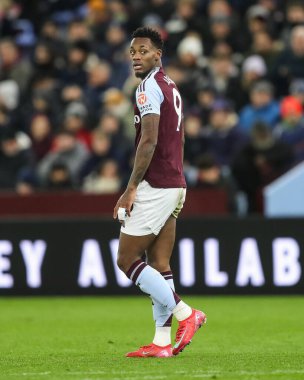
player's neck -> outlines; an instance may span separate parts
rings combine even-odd
[[[142,81],[146,79],[149,74],[154,71],[157,70],[161,69],[162,66],[160,64],[159,66],[155,66],[148,72],[146,74],[142,79]]]

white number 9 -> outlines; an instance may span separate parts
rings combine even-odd
[[[173,88],[173,93],[174,107],[176,112],[178,116],[178,123],[176,131],[179,131],[180,129],[181,122],[182,118],[182,102],[181,97],[179,93],[176,88]]]

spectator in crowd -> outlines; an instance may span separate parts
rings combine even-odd
[[[134,124],[132,108],[134,93],[139,82],[131,72],[128,56],[128,35],[139,26],[150,26],[159,30],[165,42],[165,52],[163,60],[167,75],[176,82],[183,98],[186,130],[185,158],[187,179],[192,183],[197,157],[213,148],[215,152],[229,140],[228,136],[242,132],[250,136],[254,123],[264,120],[271,129],[276,126],[276,132],[283,140],[297,131],[302,122],[299,112],[291,117],[284,107],[286,95],[296,98],[304,105],[304,6],[302,0],[211,0],[151,0],[144,2],[129,0],[96,0],[46,1],[34,7],[34,2],[24,2],[17,0],[7,0],[0,3],[0,131],[15,133],[26,141],[25,131],[29,136],[31,145],[18,145],[22,152],[27,151],[33,170],[39,172],[51,155],[72,156],[82,169],[79,182],[79,169],[74,169],[63,159],[73,183],[82,188],[84,178],[108,158],[117,162],[122,183],[128,175],[132,158],[130,140],[134,139]],[[217,120],[224,119],[225,112],[211,111],[214,103],[219,97],[227,99],[235,110],[234,123],[239,117],[239,130],[231,126],[231,113],[226,113],[229,129],[223,121],[220,128],[210,127]],[[62,128],[74,132],[75,146],[69,154],[57,151],[57,137],[52,139]],[[93,141],[99,132],[105,136],[101,138],[103,149],[95,151]],[[297,161],[301,160],[304,147],[298,142],[296,150]],[[227,165],[231,151],[227,153],[225,160],[219,159],[219,165]],[[50,165],[42,177],[45,183]],[[34,191],[40,187],[28,185]],[[19,191],[15,183],[11,188]]]
[[[283,43],[275,42],[270,33],[266,31],[258,31],[253,36],[253,40],[250,52],[253,56],[258,56],[262,58],[265,64],[267,69],[263,75],[265,75],[267,70],[270,76],[274,69],[274,66],[283,47]]]
[[[48,172],[44,186],[45,190],[52,191],[70,191],[74,189],[74,182],[71,176],[70,170],[67,165],[59,160],[52,163]]]
[[[258,32],[267,31],[269,27],[269,17],[270,15],[268,9],[263,6],[259,4],[255,5],[251,5],[247,12],[248,27],[251,38]]]
[[[87,23],[82,22],[81,24],[82,28],[87,34],[91,36],[94,41],[104,41],[106,32],[111,21],[111,15],[109,9],[108,3],[104,0],[97,1],[89,0],[88,3],[88,9],[87,24],[89,25],[89,29],[86,24]]]
[[[57,93],[55,86],[55,84],[47,79],[41,79],[36,82],[32,89],[31,94],[28,94],[28,97],[24,100],[22,108],[20,110],[19,125],[19,129],[27,131],[29,130],[31,121],[36,115],[41,114],[46,115],[49,119],[54,129],[57,129],[60,117],[60,103],[58,98],[56,97]]]
[[[113,22],[118,24],[125,25],[128,19],[128,10],[126,4],[126,2],[122,0],[111,0],[113,1],[107,3]]]
[[[221,166],[229,168],[230,165],[234,157],[244,144],[246,140],[246,135],[236,127],[237,123],[237,118],[229,102],[224,99],[218,99],[212,104],[208,128],[204,134],[207,146],[207,150],[213,154],[216,160]]]
[[[77,184],[78,182],[81,167],[82,167],[89,154],[85,146],[80,142],[79,142],[74,134],[65,130],[59,131],[54,140],[54,145],[53,150],[48,153],[39,163],[37,167],[37,174],[41,184],[45,184],[48,181],[50,172],[53,164],[59,162],[65,165],[70,174],[68,175],[73,183]]]
[[[250,91],[250,104],[246,106],[241,110],[240,115],[239,124],[239,128],[246,133],[250,133],[253,126],[256,122],[261,121],[267,123],[270,129],[273,129],[279,120],[279,106],[278,102],[274,100],[274,90],[273,86],[270,82],[266,81],[260,81],[255,83],[252,87]]]
[[[84,161],[80,171],[80,178],[81,180],[97,170],[101,163],[108,159],[112,159],[111,148],[112,148],[111,141],[111,137],[98,128],[97,128],[92,132],[91,139],[91,151],[88,156]]]
[[[233,62],[231,54],[226,54],[216,53],[211,56],[210,65],[210,77],[214,87],[218,96],[231,99],[234,99],[236,103],[240,103],[239,93],[241,95],[240,88],[239,69]]]
[[[72,45],[68,47],[66,67],[61,71],[61,77],[62,81],[66,84],[77,84],[80,86],[85,86],[87,79],[87,74],[85,69],[85,65],[87,61],[89,55],[90,49],[87,42],[84,40],[78,40],[80,41],[75,41]]]
[[[260,55],[256,54],[255,55],[251,55],[244,59],[242,66],[243,78],[243,86],[246,92],[247,91],[248,91],[253,84],[259,80],[263,79],[267,74],[267,67],[264,60]]]
[[[242,64],[241,82],[238,88],[239,94],[235,99],[235,105],[237,110],[240,111],[244,106],[250,102],[250,98],[249,96],[250,90],[254,85],[258,81],[263,79],[267,74],[267,68],[265,63],[262,57],[258,55],[252,55],[245,58]]]
[[[203,127],[201,119],[199,114],[196,113],[192,113],[185,116],[185,133],[184,156],[184,165],[186,170],[188,166],[194,165],[198,156],[207,149],[206,139],[204,137]]]
[[[0,138],[0,190],[14,190],[16,185],[18,176],[21,172],[21,170],[26,168],[31,165],[31,155],[28,147],[24,148],[22,142],[18,138],[16,132],[12,130],[2,131]]]
[[[189,30],[192,31],[197,32],[200,34],[203,24],[201,15],[197,11],[197,0],[177,0],[176,6],[175,10],[169,19],[165,24],[165,28],[168,33],[168,37],[166,43],[166,50],[170,58],[174,57],[179,43],[186,35]]]
[[[289,91],[290,95],[299,100],[303,107],[304,105],[304,79],[294,79],[291,83],[289,89]]]
[[[12,35],[15,31],[14,25],[16,21],[20,17],[21,13],[21,9],[19,5],[14,2],[10,0],[5,0],[7,1],[1,1],[0,6],[0,36],[8,36]]]
[[[88,103],[91,113],[95,115],[99,115],[101,104],[102,106],[102,100],[105,93],[112,85],[111,76],[112,78],[112,70],[110,64],[105,61],[95,60],[88,63],[87,68],[87,82],[84,88],[84,94],[85,98]]]
[[[34,116],[30,123],[29,131],[29,135],[31,139],[31,148],[33,155],[34,162],[38,163],[51,149],[53,141],[53,129],[50,122],[49,118],[44,114],[38,114]]]
[[[217,95],[216,90],[211,81],[203,81],[202,83],[198,83],[196,87],[196,99],[195,106],[192,107],[192,110],[199,114],[200,117],[203,125],[207,125],[209,121],[209,119],[211,108],[215,100]],[[191,113],[191,109],[190,107],[190,111]]]
[[[246,194],[248,203],[248,212],[260,212],[259,196],[262,188],[284,173],[292,165],[293,157],[291,148],[286,144],[275,139],[269,126],[263,122],[256,122],[253,127],[250,133],[250,140],[240,151],[236,156],[231,166],[233,175],[237,182],[238,187]]]
[[[76,17],[69,22],[67,28],[66,41],[68,45],[73,45],[73,44],[78,42],[79,41],[88,42],[92,41],[93,36],[89,26],[83,19]],[[87,46],[89,45],[84,45]]]
[[[88,114],[86,107],[83,103],[79,102],[72,102],[67,105],[65,111],[63,124],[63,128],[73,134],[79,142],[86,146],[87,150],[91,150],[91,135],[88,127],[86,122]]]
[[[109,193],[115,193],[119,191],[121,186],[121,177],[119,173],[118,165],[116,161],[108,159],[100,164],[95,172],[92,173],[84,179],[83,188],[84,192],[95,193],[100,193],[104,194]]]
[[[46,42],[42,42],[37,43],[34,49],[32,68],[33,68],[33,72],[31,78],[32,83],[37,79],[48,77],[54,78],[58,78],[60,73],[56,65],[55,60],[55,56],[50,45]]]
[[[32,68],[28,60],[23,58],[19,49],[17,45],[13,39],[9,38],[0,39],[0,80],[10,79],[15,81],[18,85],[21,93],[24,93],[27,88],[29,81],[30,76],[32,72]]]
[[[271,35],[277,40],[281,30],[282,30],[284,23],[284,6],[286,1],[284,0],[258,0],[257,3],[268,11],[268,17]]]
[[[39,43],[40,41],[46,44],[51,50],[56,58],[60,58],[62,62],[65,52],[65,45],[64,40],[61,35],[59,26],[53,21],[55,20],[48,19],[42,24],[41,29]]]
[[[205,63],[203,55],[203,47],[201,37],[195,33],[191,33],[183,38],[178,45],[177,50],[177,55],[178,61],[182,67],[185,74],[183,85],[181,89],[181,94],[187,94],[188,101],[185,105],[186,108],[188,103],[192,103],[195,99],[195,93],[192,88],[195,88],[197,82],[201,80],[204,76],[204,65]]]
[[[283,142],[291,146],[292,148],[296,164],[304,160],[304,123],[303,106],[301,102],[296,98],[292,96],[288,96],[283,98],[280,105],[280,111],[282,120],[277,126],[274,130],[274,134]]]
[[[123,84],[129,76],[130,72],[129,62],[127,58],[127,36],[126,31],[122,24],[118,22],[112,22],[106,32],[106,39],[105,44],[102,44],[103,48],[103,52],[99,51],[99,55],[106,61],[111,64],[112,72],[116,73],[111,78],[111,85],[121,89]]]
[[[104,112],[100,118],[97,128],[106,135],[110,138],[111,146],[110,150],[112,158],[118,162],[120,170],[130,169],[126,164],[129,159],[130,152],[133,151],[134,130],[132,136],[132,141],[127,134],[123,124],[118,117],[113,114],[109,112]]]
[[[65,85],[61,90],[60,97],[60,101],[61,103],[64,107],[73,102],[85,102],[85,96],[84,91],[82,87],[76,84],[71,84],[69,85]]]
[[[246,42],[243,35],[242,36],[235,32],[235,20],[230,6],[227,1],[219,0],[214,1],[216,2],[210,2],[209,11],[210,16],[208,19],[208,27],[204,33],[204,42],[205,52],[207,56],[211,55],[213,48],[217,43],[221,42],[225,42],[236,52],[243,52],[246,48]]]
[[[300,25],[304,25],[304,5],[302,1],[303,0],[287,0],[286,3],[286,20],[285,25],[281,33],[281,39],[287,47],[290,41],[290,36],[294,27]]]
[[[174,4],[169,0],[151,0],[147,6],[147,14],[150,15],[156,15],[163,20],[166,21],[169,19],[174,12],[175,8],[174,9]],[[149,26],[147,25],[146,25],[144,26]]]
[[[276,85],[277,90],[279,95],[287,95],[288,88],[290,84],[291,80],[298,78],[304,78],[304,69],[303,71],[304,63],[304,25],[300,25],[293,28],[290,35],[290,40],[287,46],[278,57],[274,67],[273,80]]]
[[[113,115],[121,123],[122,127],[123,134],[126,136],[134,136],[134,117],[130,101],[121,90],[112,87],[105,92],[103,97],[102,102],[104,113]]]
[[[112,21],[109,26],[105,33],[105,43],[100,46],[98,51],[98,55],[104,60],[112,64],[115,64],[120,62],[124,62],[124,54],[125,46],[127,42],[127,37],[126,32],[121,23]]]
[[[196,166],[197,170],[197,175],[195,181],[192,185],[193,188],[202,189],[211,189],[222,190],[226,193],[227,197],[228,208],[229,212],[233,213],[237,213],[237,189],[236,185],[234,181],[229,173],[224,174],[224,172],[221,168],[221,165],[217,162],[215,157],[211,153],[207,153],[198,157]]]
[[[17,107],[19,103],[20,93],[19,88],[17,84],[14,80],[6,79],[8,80],[4,80],[0,81],[0,104],[4,106],[7,111],[10,112],[14,111]]]

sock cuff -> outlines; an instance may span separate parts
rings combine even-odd
[[[129,279],[135,283],[138,277],[142,271],[147,265],[143,260],[139,259],[133,263],[129,269],[126,274]]]
[[[166,280],[173,279],[173,275],[172,271],[167,271],[165,272],[161,272],[161,274],[164,278]]]

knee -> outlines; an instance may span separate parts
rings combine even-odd
[[[123,254],[123,252],[119,251],[118,254],[117,261],[117,265],[121,271],[122,271],[126,274],[134,262],[140,259],[140,257],[133,257],[135,256],[130,257],[127,255]]]
[[[131,265],[130,263],[129,265],[129,260],[127,260],[127,258],[122,255],[123,254],[118,253],[117,264],[120,270],[124,272],[126,274]]]

